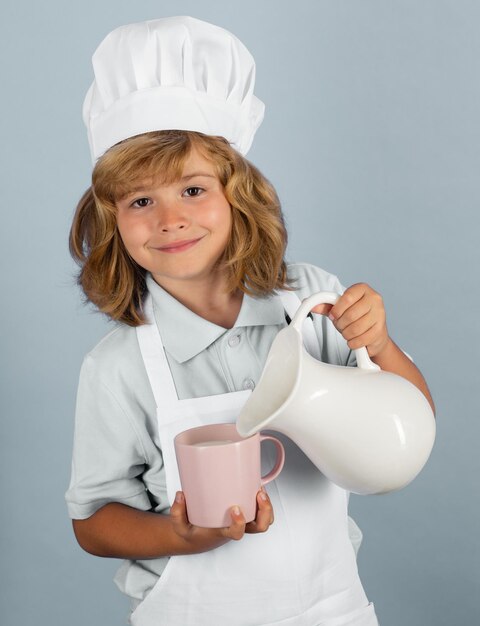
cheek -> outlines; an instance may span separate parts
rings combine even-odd
[[[227,203],[220,203],[216,207],[212,208],[209,214],[209,219],[212,229],[214,229],[218,232],[224,233],[230,233],[232,222],[232,213],[230,205]]]
[[[125,212],[119,209],[120,210],[117,210],[116,218],[116,222],[117,228],[121,235],[122,235],[122,233],[127,231],[126,225],[128,220],[127,219]]]
[[[146,225],[128,215],[119,213],[117,216],[117,228],[124,245],[128,248],[139,244],[144,240],[146,229]]]
[[[117,217],[117,229],[121,239],[126,248],[128,249],[129,245],[128,233],[132,231],[131,230],[127,228],[125,221],[122,219]]]

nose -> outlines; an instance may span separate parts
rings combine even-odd
[[[159,229],[164,233],[185,229],[189,223],[189,219],[184,210],[174,202],[162,203],[158,208],[157,215]]]

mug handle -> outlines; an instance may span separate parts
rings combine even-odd
[[[303,300],[294,317],[291,322],[290,326],[294,327],[301,335],[303,323],[311,309],[320,304],[330,304],[334,305],[338,300],[340,295],[334,292],[319,292]],[[365,347],[354,350],[355,356],[356,354],[357,365],[360,369],[377,371],[381,369],[378,365],[372,362]]]
[[[275,437],[268,435],[264,435],[260,434],[260,444],[264,441],[269,440],[273,442],[276,448],[277,456],[276,462],[272,470],[266,475],[261,477],[261,484],[262,486],[270,482],[278,476],[282,469],[284,464],[285,458],[285,451],[283,446],[281,442]]]

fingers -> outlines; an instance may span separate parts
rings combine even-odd
[[[312,312],[320,314],[329,315],[330,319],[334,320],[337,327],[340,331],[353,321],[361,317],[367,313],[372,309],[374,296],[378,296],[381,303],[381,296],[375,292],[368,284],[360,283],[349,287],[339,299],[335,305],[327,304],[320,304],[313,308]]]
[[[350,349],[354,350],[366,345],[370,356],[374,356],[385,346],[388,339],[388,334],[386,326],[386,316],[382,296],[365,283],[358,283],[347,289],[330,311],[329,317],[347,342]]]
[[[245,530],[245,519],[239,507],[233,507],[231,512],[232,524],[226,528],[206,528],[193,525],[189,522],[187,514],[185,498],[183,493],[178,491],[170,510],[170,517],[173,528],[173,530],[180,540],[178,554],[190,554],[202,552],[210,550],[220,546],[231,540],[239,540],[244,536]]]
[[[273,507],[267,493],[263,487],[257,494],[257,511],[255,520],[245,524],[245,518],[239,507],[232,507],[231,512],[232,524],[227,528],[221,530],[224,536],[234,540],[240,540],[246,532],[250,534],[258,533],[262,533],[268,530],[274,519]]]
[[[334,322],[335,326],[342,334],[348,343],[350,348],[353,349],[369,343],[368,339],[365,335],[374,328],[378,322],[374,314],[370,311],[364,315],[356,318],[350,323],[342,318],[338,321]],[[366,343],[361,344],[361,340],[365,340]],[[349,345],[351,341],[353,345]]]
[[[360,305],[359,309],[362,316],[373,307],[374,294],[381,299],[380,295],[378,294],[368,285],[364,283],[358,283],[348,288],[333,307],[330,312],[330,316],[337,322],[343,316],[347,313],[347,319],[353,319],[356,305]]]
[[[184,494],[180,490],[176,495],[170,511],[171,520],[175,533],[186,543],[195,544],[195,551],[201,551],[215,547],[229,540],[237,541],[242,539],[245,533],[258,533],[265,532],[274,521],[273,509],[270,500],[263,487],[257,494],[257,512],[255,520],[247,524],[243,513],[239,506],[233,506],[230,511],[231,519],[230,526],[223,528],[209,529],[193,526],[188,519]]]
[[[246,532],[251,533],[261,533],[266,531],[274,521],[274,514],[272,505],[267,493],[263,487],[257,494],[257,512],[255,520],[247,524],[246,528]]]
[[[360,326],[360,324],[354,324],[354,331],[349,327],[342,333],[347,342],[348,347],[353,351],[365,346],[369,348],[376,342],[379,334],[377,330],[377,325],[375,324],[370,328]]]
[[[194,526],[189,522],[187,514],[185,498],[183,492],[180,491],[176,493],[175,500],[171,507],[170,514],[173,525],[177,534],[184,537],[188,535],[199,534],[199,531],[205,533],[213,532],[230,539],[238,540],[242,538],[245,532],[245,527],[246,523],[244,515],[238,506],[232,507],[231,514],[232,524],[228,527],[217,529],[206,529]]]
[[[178,535],[183,537],[201,533],[215,533],[229,539],[238,540],[242,538],[245,532],[246,521],[241,509],[237,506],[232,507],[231,512],[232,524],[228,527],[217,529],[207,529],[194,526],[189,522],[187,514],[185,499],[183,492],[179,491],[176,495],[174,502],[171,507],[170,514],[173,526]]]
[[[342,332],[353,324],[361,321],[363,325],[367,324],[369,328],[372,325],[367,322],[373,318],[372,305],[366,298],[362,298],[350,306],[339,315],[336,310],[330,312],[329,316],[334,322],[337,329]]]
[[[231,539],[237,541],[243,538],[245,531],[246,523],[245,518],[241,510],[238,506],[234,506],[231,510],[231,515],[232,523],[229,527],[222,529],[222,535]]]

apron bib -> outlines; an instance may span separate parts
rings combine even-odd
[[[232,541],[206,553],[170,557],[165,569],[154,587],[131,615],[131,626],[356,626],[378,626],[373,607],[367,600],[358,576],[355,554],[348,536],[348,494],[325,478],[293,442],[275,432],[285,447],[286,463],[279,477],[266,486],[275,514],[275,522],[266,533],[247,534],[239,541]],[[145,305],[145,313],[149,323],[136,328],[141,352],[157,406],[158,431],[165,468],[168,497],[171,504],[180,485],[173,440],[178,433],[196,426],[226,422],[234,423],[251,390],[184,400],[178,399],[158,328],[154,320],[152,300],[148,295]],[[274,464],[274,451],[265,444],[262,450],[262,472],[266,473]],[[280,296],[288,314],[295,312],[299,304],[298,298],[289,292]],[[312,323],[306,341],[319,352]]]

